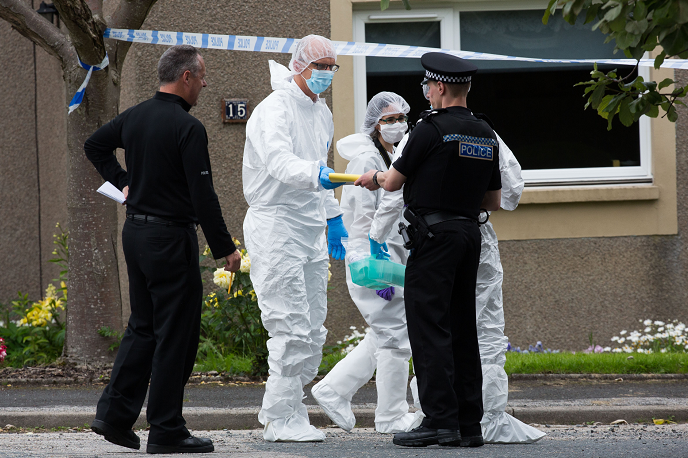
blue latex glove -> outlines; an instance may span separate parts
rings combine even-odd
[[[329,190],[334,189],[344,184],[344,182],[336,183],[331,182],[329,178],[329,173],[335,173],[335,171],[329,167],[321,166],[319,176],[320,182],[324,188]]]
[[[391,301],[393,296],[395,293],[395,288],[392,286],[389,287],[381,290],[376,290],[376,294],[380,297],[388,301]]]
[[[381,244],[369,237],[370,247],[371,251],[371,255],[374,256],[378,259],[387,259],[390,257],[386,243]]]
[[[327,220],[328,228],[328,250],[333,259],[341,260],[345,258],[346,251],[341,241],[341,237],[348,237],[348,233],[343,225],[342,215]]]

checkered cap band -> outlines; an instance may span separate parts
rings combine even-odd
[[[449,83],[466,83],[471,81],[471,76],[460,76],[462,77],[454,76],[448,76],[444,75],[436,74],[427,70],[425,74],[426,78],[438,81]]]

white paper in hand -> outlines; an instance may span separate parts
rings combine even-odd
[[[116,201],[121,204],[125,203],[126,200],[123,193],[113,185],[109,182],[106,181],[97,191],[99,193],[111,199]]]

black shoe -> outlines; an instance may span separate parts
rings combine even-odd
[[[211,439],[191,436],[174,445],[160,445],[149,443],[147,445],[147,453],[152,454],[186,453],[208,453],[214,451],[214,447]]]
[[[140,447],[140,439],[131,429],[127,430],[120,430],[100,420],[92,420],[91,429],[97,434],[102,435],[108,441],[117,445],[138,450]]]
[[[393,440],[393,444],[410,447],[423,447],[437,444],[447,446],[457,446],[461,441],[461,437],[458,430],[444,429],[435,429],[421,426],[411,431],[395,434]]]
[[[484,445],[484,441],[482,435],[477,435],[479,436],[472,436],[464,437],[460,442],[460,446],[463,447],[479,447]]]

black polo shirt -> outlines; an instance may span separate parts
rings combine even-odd
[[[404,202],[421,214],[437,211],[447,211],[461,216],[477,219],[480,211],[480,205],[487,190],[501,190],[501,179],[499,169],[499,149],[496,134],[485,121],[478,119],[467,108],[456,106],[441,110],[436,114],[431,114],[418,124],[411,134],[401,157],[394,162],[393,167],[407,178],[404,188]]]
[[[185,223],[195,222],[200,224],[213,254],[216,259],[227,256],[236,250],[223,218],[218,198],[213,186],[206,130],[200,121],[188,113],[191,107],[183,98],[173,94],[157,92],[154,97],[125,111],[96,131],[85,143],[84,149],[88,158],[94,165],[102,177],[120,189],[128,185],[127,214],[142,214],[155,216],[171,221]],[[124,148],[127,171],[123,171],[114,154],[116,148]]]

